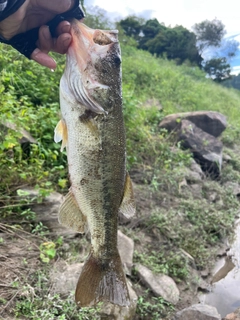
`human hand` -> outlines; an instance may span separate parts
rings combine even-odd
[[[52,37],[49,27],[45,24],[52,20],[56,15],[71,10],[75,4],[75,0],[26,0],[20,8],[16,12],[0,22],[0,34],[7,40],[11,40],[15,36],[19,34],[23,34],[28,31],[37,27],[39,27],[38,38],[35,49],[29,57],[44,66],[54,69],[56,68],[56,63],[53,58],[47,54],[51,51],[57,52],[62,54],[66,53],[72,39],[70,33],[70,23],[67,21],[60,22],[56,29],[56,37]]]

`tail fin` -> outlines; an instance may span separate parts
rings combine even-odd
[[[106,261],[106,260],[103,261],[94,257],[91,253],[84,266],[79,279],[78,282],[75,294],[75,299],[77,304],[82,307],[87,306],[94,305],[100,302],[110,302],[122,306],[127,306],[130,304],[130,300],[125,276],[122,266],[121,260],[118,251],[115,256],[110,260]]]

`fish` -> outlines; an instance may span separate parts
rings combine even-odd
[[[126,168],[126,141],[122,105],[121,54],[117,30],[105,30],[91,29],[81,22],[73,19],[71,25],[72,42],[66,55],[66,66],[60,81],[60,99],[61,119],[55,129],[54,141],[58,142],[62,141],[61,151],[66,147],[69,177],[71,186],[59,210],[59,222],[64,225],[78,232],[83,233],[88,229],[91,236],[91,249],[84,265],[78,281],[75,293],[75,302],[81,307],[96,305],[99,302],[106,302],[121,306],[128,306],[130,301],[127,283],[117,245],[118,215],[123,214],[128,217],[132,217],[136,210],[132,183]]]

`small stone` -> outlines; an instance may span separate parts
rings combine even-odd
[[[223,156],[223,160],[226,162],[230,162],[232,159],[230,155],[229,157],[229,155],[224,153]]]
[[[208,305],[199,304],[195,304],[188,308],[186,308],[176,313],[174,320],[221,320],[221,317],[216,308]]]
[[[192,158],[191,160],[191,164],[190,167],[191,171],[195,172],[199,174],[202,179],[203,177],[204,179],[205,175],[202,170],[200,165]]]
[[[142,265],[138,264],[136,267],[136,270],[141,280],[145,285],[151,289],[156,296],[161,296],[167,301],[173,304],[177,304],[179,300],[179,291],[176,284],[172,278],[163,274],[158,274],[156,275],[152,273],[149,269]]]
[[[130,238],[125,235],[119,230],[118,233],[118,248],[122,263],[127,274],[130,275],[133,264],[134,243],[134,241]]]

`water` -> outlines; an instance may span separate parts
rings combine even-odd
[[[216,279],[221,277],[221,275],[225,277],[213,284],[211,288],[211,292],[207,294],[201,295],[200,299],[201,303],[210,305],[216,307],[221,316],[224,317],[228,314],[236,310],[240,305],[240,219],[236,224],[236,235],[234,240],[228,253],[228,257],[232,256],[231,257],[233,263],[232,265],[231,261],[226,264],[225,258],[220,259],[216,265],[213,273]],[[227,270],[233,269],[230,271],[227,274]],[[225,265],[225,268],[222,267]]]

